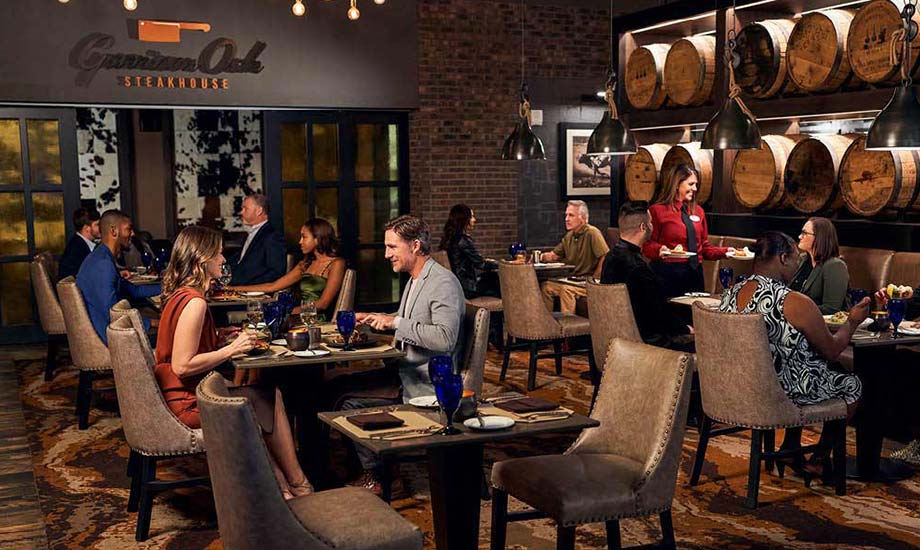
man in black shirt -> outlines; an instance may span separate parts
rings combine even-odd
[[[649,206],[646,201],[631,201],[623,204],[618,213],[618,224],[620,231],[620,239],[607,254],[604,260],[601,276],[601,284],[626,283],[638,329],[645,343],[652,345],[685,351],[693,350],[692,329],[685,324],[668,303],[660,281],[641,252],[641,247],[652,235],[652,220],[648,210]]]

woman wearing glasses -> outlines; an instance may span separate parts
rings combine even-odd
[[[849,280],[847,265],[839,256],[839,248],[836,230],[829,218],[812,217],[805,223],[799,236],[798,248],[802,253],[799,265],[790,287],[806,295],[817,304],[822,314],[828,315],[844,310]]]

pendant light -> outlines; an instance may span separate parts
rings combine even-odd
[[[605,86],[605,97],[608,107],[599,123],[591,134],[587,143],[587,155],[595,157],[630,154],[637,152],[637,144],[634,136],[618,117],[614,92],[616,83],[616,74],[613,63],[614,41],[613,14],[613,0],[611,0],[609,9],[610,25],[610,56],[607,80]]]
[[[740,63],[740,56],[736,53],[735,24],[735,6],[733,1],[732,12],[732,26],[727,35],[727,46],[725,52],[725,63],[728,69],[729,81],[729,93],[722,107],[710,121],[705,129],[701,144],[701,149],[730,150],[753,149],[760,149],[762,143],[760,131],[757,125],[755,116],[746,106],[740,96],[741,90],[737,85],[734,78],[734,69],[736,64]]]
[[[891,44],[891,62],[897,63],[897,44],[903,45],[900,66],[902,81],[883,110],[877,115],[869,129],[866,141],[866,150],[887,150],[920,149],[920,104],[910,74],[910,44],[918,33],[917,25],[912,19],[915,12],[917,0],[906,0],[901,13],[904,27],[893,33]]]
[[[543,145],[539,137],[535,135],[531,128],[531,108],[525,80],[524,34],[525,6],[524,0],[522,0],[521,31],[521,84],[519,96],[519,120],[503,145],[501,155],[502,160],[545,160],[545,154]]]

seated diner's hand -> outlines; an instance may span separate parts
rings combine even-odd
[[[868,297],[864,297],[861,301],[852,307],[849,311],[849,315],[848,322],[852,324],[855,328],[864,320],[868,317],[870,311],[871,301]]]
[[[131,278],[131,272],[128,270],[121,270],[119,273],[122,278],[127,280]]]
[[[241,328],[236,326],[230,326],[226,327],[217,328],[217,332],[220,339],[226,340],[236,335],[240,332]]]
[[[366,314],[361,322],[369,325],[376,330],[391,330],[395,329],[396,316],[377,313],[372,313],[370,314]]]
[[[254,346],[255,340],[255,336],[249,332],[243,331],[226,347],[231,356],[236,354],[245,353],[251,350]]]
[[[553,251],[541,253],[541,261],[544,262],[553,262],[557,260],[558,260],[558,255],[557,256]]]
[[[887,293],[885,287],[876,291],[875,295],[874,295],[880,309],[883,309],[887,307],[888,298]]]

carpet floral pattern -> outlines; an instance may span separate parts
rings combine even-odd
[[[77,373],[72,367],[59,367],[53,382],[43,382],[41,351],[36,349],[33,357],[18,355],[20,389],[50,548],[82,548],[221,549],[211,492],[205,489],[188,489],[159,495],[154,506],[150,539],[142,544],[134,542],[135,515],[125,512],[129,482],[125,472],[128,452],[113,398],[92,409],[89,430],[78,431],[73,413]],[[773,472],[762,475],[760,506],[755,512],[744,508],[750,436],[744,432],[711,440],[700,486],[691,489],[687,483],[697,440],[696,430],[688,427],[672,513],[679,548],[872,548],[887,549],[920,547],[920,484],[917,477],[891,485],[849,482],[847,497],[836,497],[831,489],[816,483],[808,490],[795,475],[780,479]],[[579,377],[588,363],[578,355],[565,360],[563,377],[556,377],[551,359],[541,361],[534,395],[555,400],[584,413],[591,396],[589,385]],[[425,465],[404,463],[402,471],[411,496],[393,502],[394,508],[424,531],[426,548],[434,548]],[[562,452],[575,437],[571,435],[530,439],[486,448],[486,466],[507,457]],[[549,519],[509,524],[507,547],[511,549],[555,549],[555,525]],[[492,351],[488,358],[485,395],[500,393],[503,387],[522,391],[526,383],[526,355],[514,353],[506,382],[499,384],[500,355]],[[623,546],[655,542],[659,535],[657,518],[621,521]],[[204,458],[188,458],[164,463],[158,470],[161,478],[206,474]],[[602,523],[578,528],[577,548],[607,548]],[[489,548],[490,502],[482,502],[479,548]],[[854,435],[850,429],[849,453],[855,452]],[[806,431],[805,439],[814,440],[817,434]],[[524,508],[512,499],[511,510]],[[333,466],[344,452],[333,455]]]

